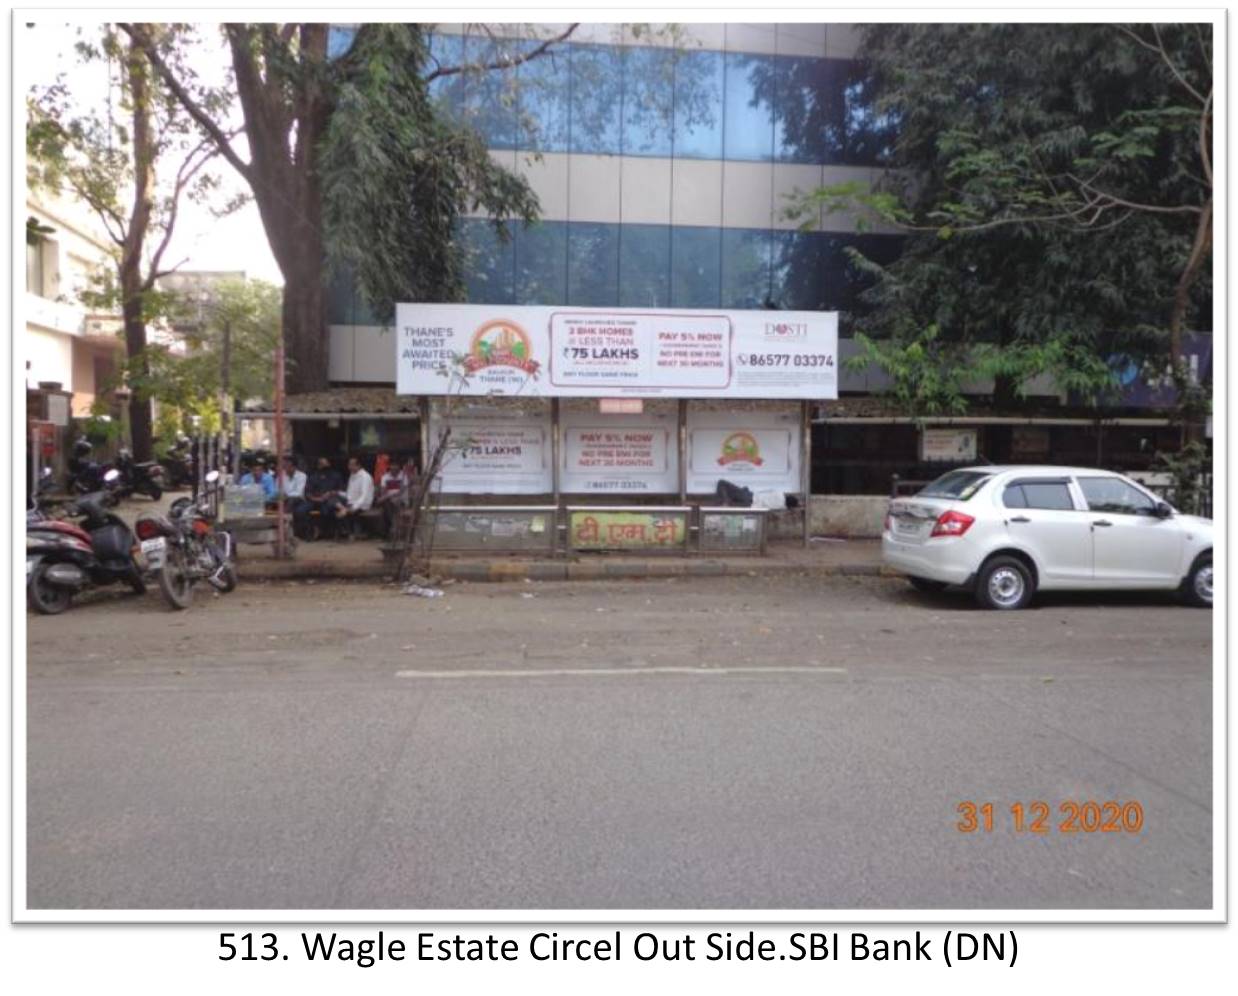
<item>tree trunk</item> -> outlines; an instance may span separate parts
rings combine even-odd
[[[299,226],[299,243],[289,247],[281,267],[285,279],[282,310],[283,335],[288,363],[287,389],[290,394],[323,390],[328,386],[328,358],[326,300],[324,285],[324,254],[320,228],[314,225]],[[312,205],[303,200],[304,211],[317,213],[317,196]]]
[[[145,353],[147,343],[144,310],[143,250],[154,204],[156,148],[152,129],[146,59],[139,45],[131,41],[126,67],[132,105],[134,162],[134,200],[119,263],[119,280],[121,289],[126,348],[130,373],[139,382],[137,387],[132,386],[129,406],[131,441],[134,460],[143,461],[153,459],[153,437],[150,401],[143,384],[149,369]]]
[[[1170,321],[1170,358],[1176,381],[1182,376],[1182,343],[1183,327],[1189,305],[1191,289],[1211,250],[1213,201],[1210,196],[1200,216],[1190,255],[1175,288],[1173,304]]]

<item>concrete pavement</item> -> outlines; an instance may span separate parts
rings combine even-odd
[[[393,587],[329,582],[248,585],[171,614],[156,597],[100,596],[56,619],[29,617],[28,856],[29,903],[50,908],[1074,908],[1194,908],[1209,902],[1211,876],[1211,615],[1150,596],[1046,596],[1030,612],[984,613],[963,596],[923,596],[890,579],[801,576],[571,584],[453,585],[442,600],[411,599]],[[1139,833],[1059,833],[1061,801],[1139,801],[1146,817]],[[1016,832],[1009,807],[1041,799],[1052,805],[1051,833]],[[960,833],[958,804],[994,802],[994,830]]]

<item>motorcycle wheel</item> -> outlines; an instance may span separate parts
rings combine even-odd
[[[147,487],[147,493],[152,500],[158,501],[161,497],[163,493],[162,489],[158,484],[150,483]]]
[[[69,607],[73,594],[71,590],[51,584],[44,576],[50,565],[47,561],[38,565],[33,573],[27,586],[29,604],[38,614],[49,615],[60,614]]]
[[[159,576],[160,589],[171,607],[177,610],[187,609],[192,601],[194,581],[189,572],[183,547],[169,545]]]

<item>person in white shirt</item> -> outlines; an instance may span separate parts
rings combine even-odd
[[[346,491],[336,506],[335,513],[338,520],[350,519],[370,509],[374,498],[374,483],[371,475],[362,466],[359,458],[354,456],[349,459],[348,466],[350,474]],[[351,529],[345,529],[342,534],[351,535]]]
[[[283,467],[278,480],[278,485],[285,499],[296,503],[301,501],[304,497],[307,478],[306,474],[298,468],[294,458],[286,455],[283,460]]]

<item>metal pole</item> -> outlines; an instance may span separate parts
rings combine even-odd
[[[677,440],[678,454],[678,479],[679,501],[681,505],[687,505],[687,469],[686,454],[687,430],[686,426],[687,414],[687,399],[680,399],[677,404],[678,410]]]
[[[284,346],[281,338],[276,347],[274,387],[275,397],[275,443],[277,471],[276,481],[278,482],[278,466],[283,454],[284,359]],[[284,497],[283,488],[277,486],[277,530],[276,553],[277,560],[285,557],[285,542]]]
[[[561,475],[560,471],[561,455],[561,440],[560,399],[553,396],[550,400],[552,423],[552,480],[553,502],[555,509],[552,526],[555,552],[559,550],[559,529],[561,498]]]
[[[801,478],[803,517],[803,529],[802,538],[803,546],[806,550],[810,544],[810,514],[809,503],[811,487],[811,434],[810,403],[806,400],[801,402],[801,430],[802,434],[801,447]]]

